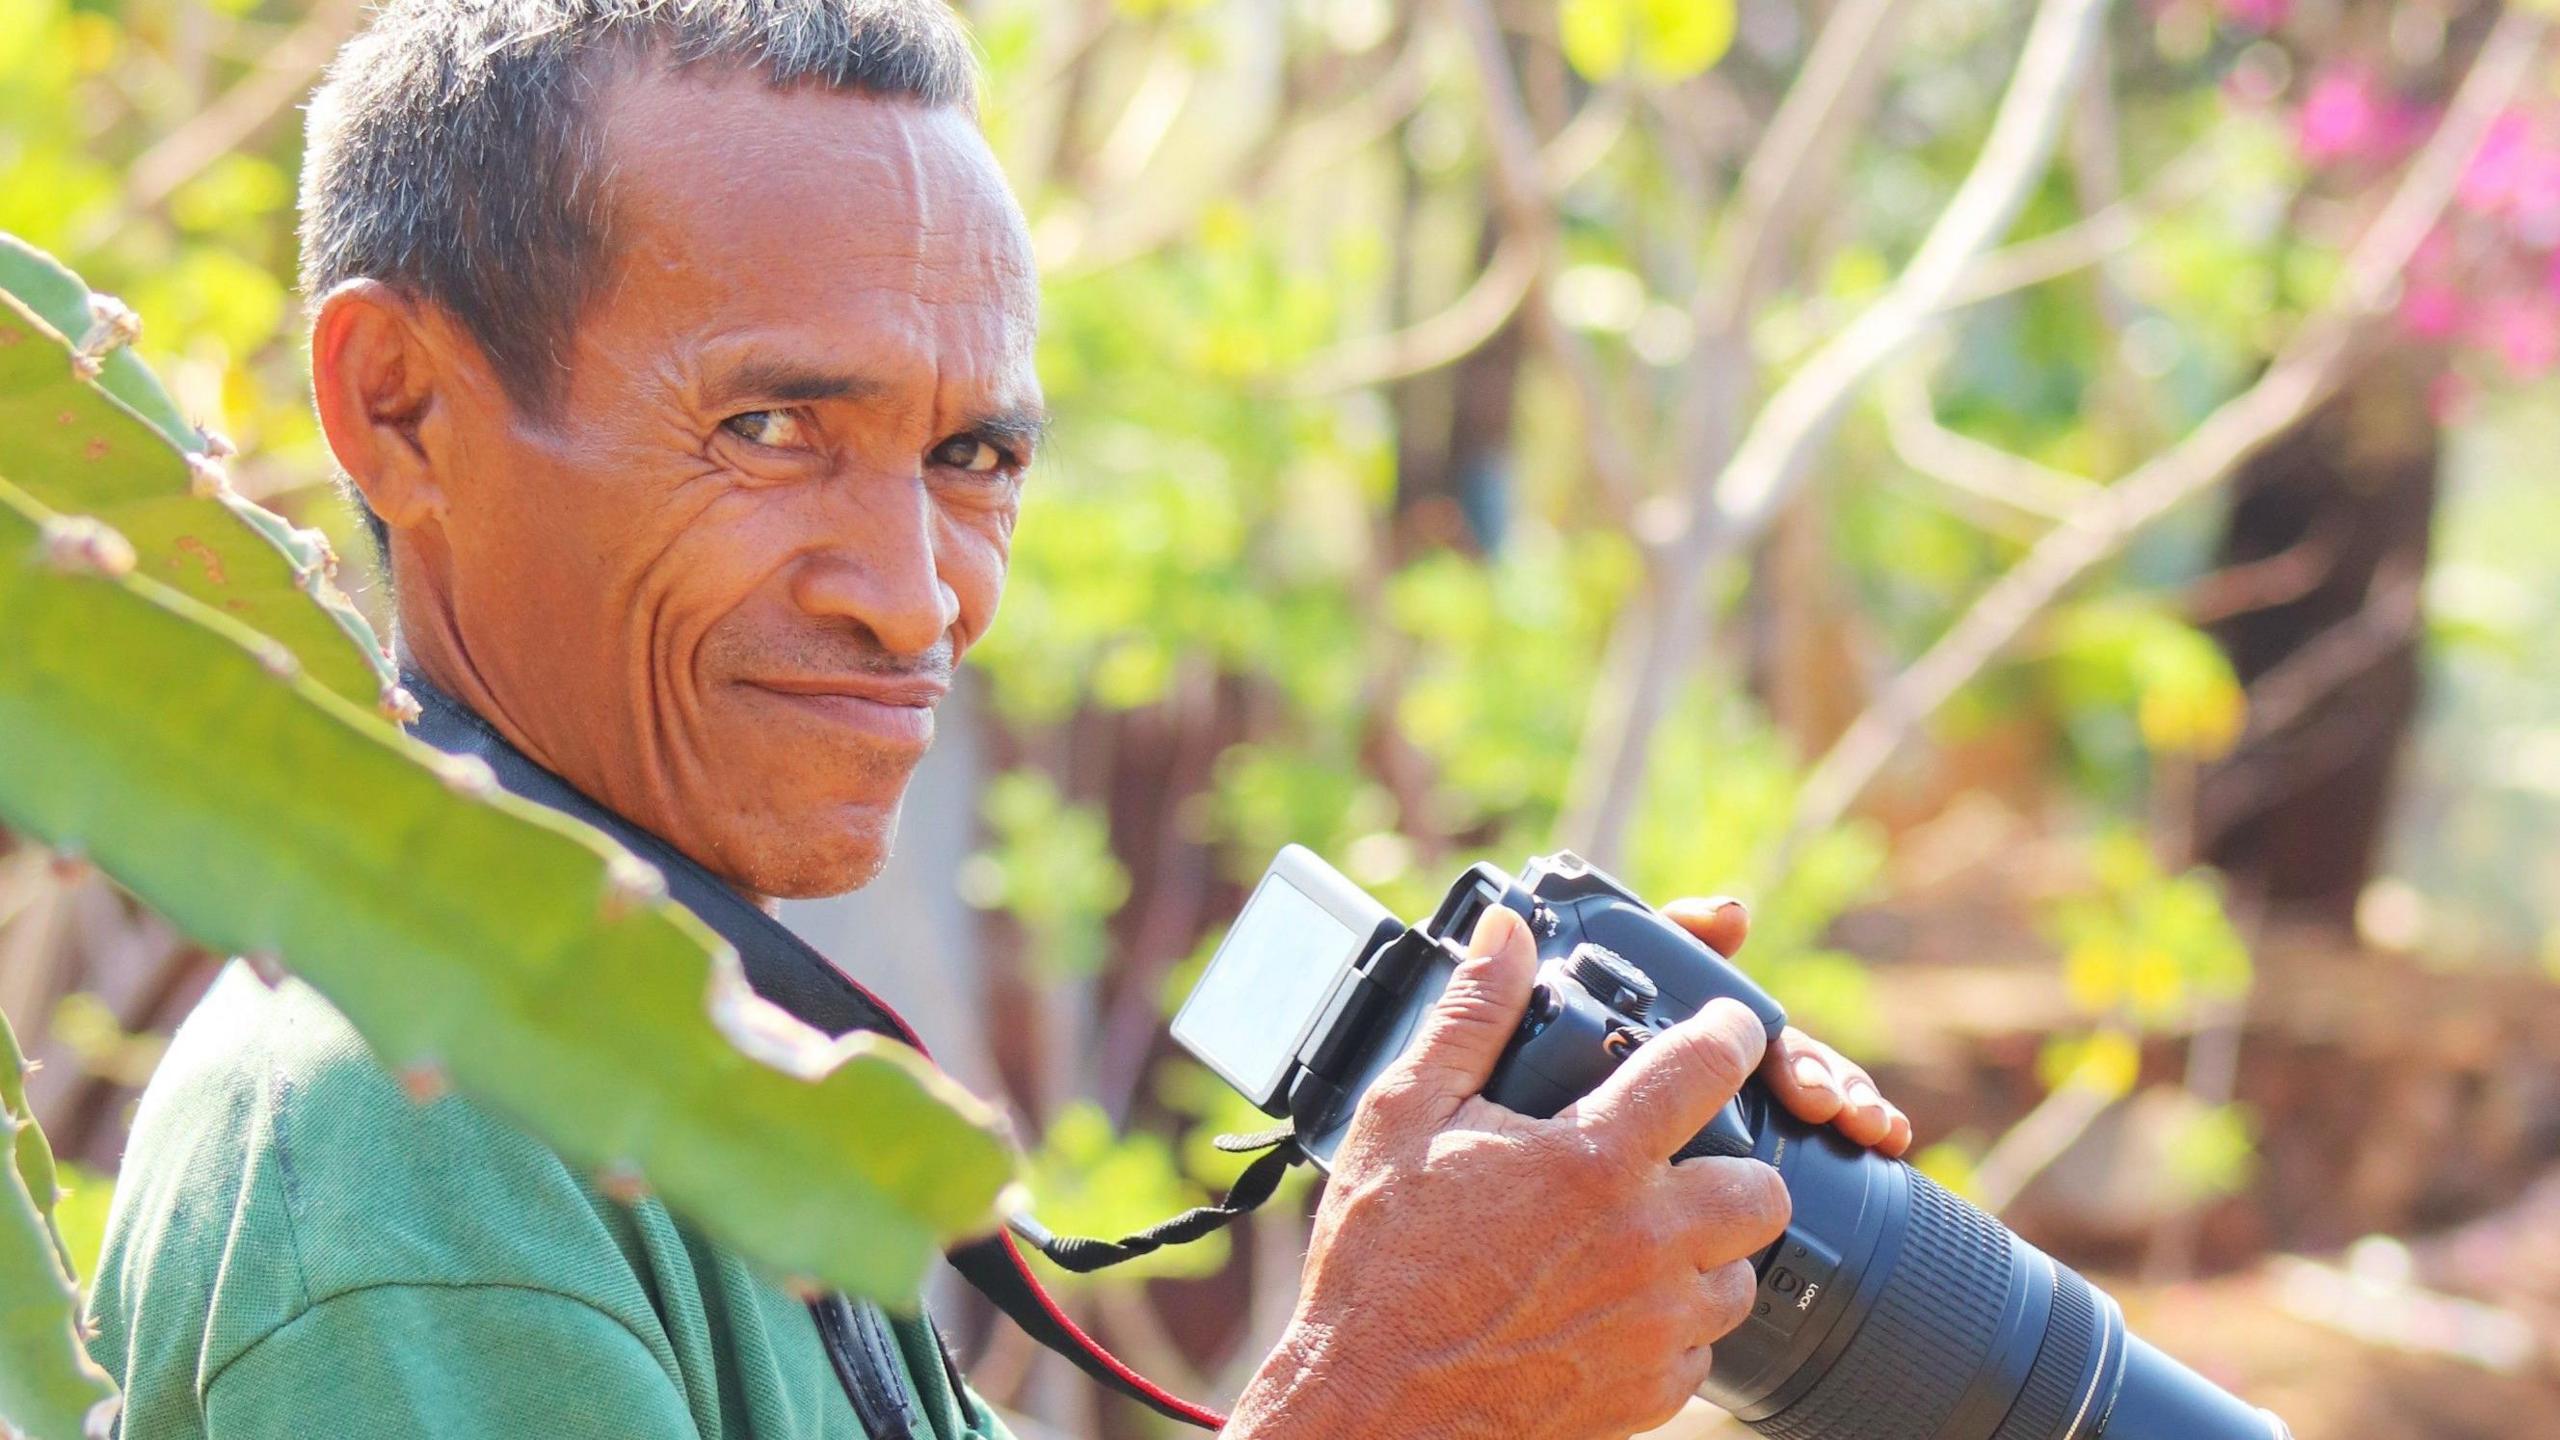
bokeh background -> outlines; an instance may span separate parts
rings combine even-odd
[[[1003,617],[971,662],[882,883],[791,917],[850,969],[914,1010],[955,1070],[1020,1117],[1052,1226],[1098,1233],[1146,1224],[1233,1177],[1205,1138],[1254,1118],[1163,1040],[1163,1020],[1274,848],[1304,842],[1410,913],[1468,862],[1573,845],[1655,894],[1736,893],[1755,909],[1749,962],[1808,1025],[1874,1065],[1921,1130],[1920,1163],[2116,1290],[2145,1334],[2289,1417],[2302,1437],[2560,1437],[2560,291],[2560,57],[2534,12],[2464,0],[1458,0],[989,0],[967,6],[986,52],[986,126],[1030,213],[1048,289],[1042,359],[1057,435],[1029,492]],[[147,317],[141,349],[187,406],[240,443],[239,486],[361,553],[310,415],[292,273],[301,102],[362,8],[345,0],[0,0],[0,226],[53,250]],[[0,839],[0,1006],[31,1034],[38,1112],[80,1174],[67,1225],[94,1247],[133,1097],[216,962],[107,885]],[[1290,1309],[1312,1192],[1302,1183],[1233,1234],[1068,1291],[1091,1325],[1178,1387],[1231,1396]],[[957,1297],[948,1309],[979,1384],[1042,1437],[1157,1433]]]

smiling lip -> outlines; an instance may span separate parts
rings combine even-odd
[[[948,693],[949,681],[929,676],[907,677],[851,676],[757,680],[744,683],[820,713],[834,723],[889,741],[922,745],[930,742],[934,728],[934,706]]]

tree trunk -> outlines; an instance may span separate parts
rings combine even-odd
[[[2251,716],[2240,746],[2198,778],[2194,852],[2230,877],[2237,893],[2293,918],[2352,928],[2357,900],[2372,874],[2402,752],[2420,701],[2419,587],[2427,560],[2440,461],[2440,431],[2426,400],[2438,362],[2428,354],[2378,357],[2304,424],[2248,462],[2236,480],[2217,571],[2198,587],[2198,616],[2224,648],[2249,696]]]

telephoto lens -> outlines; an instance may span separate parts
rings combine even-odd
[[[1786,1112],[1755,1079],[1676,1158],[1752,1156],[1781,1172],[1794,1206],[1788,1232],[1755,1259],[1755,1311],[1714,1346],[1711,1376],[1699,1393],[1765,1436],[1811,1440],[2292,1440],[2287,1428],[2129,1333],[2115,1301],[1983,1212],[1911,1169]],[[1516,912],[1536,939],[1541,964],[1533,998],[1482,1093],[1523,1116],[1549,1117],[1589,1092],[1650,1039],[1722,997],[1744,1004],[1773,1039],[1784,1032],[1785,1010],[1749,977],[1615,880],[1568,852],[1532,859],[1516,879],[1485,863],[1468,868],[1425,924],[1410,927],[1307,850],[1288,846],[1274,862],[1173,1023],[1175,1038],[1269,1114],[1288,1117],[1301,1157],[1328,1168],[1365,1092],[1418,1031],[1481,916],[1496,904]]]
[[[1988,1215],[1917,1172],[1786,1114],[1755,1083],[1740,1100],[1755,1157],[1780,1169],[1794,1202],[1790,1228],[1759,1261],[1760,1287],[1753,1314],[1714,1347],[1712,1375],[1700,1393],[1764,1436],[1809,1440],[2292,1440],[2281,1419],[2245,1403],[2130,1333],[2114,1300]],[[1740,1146],[1704,1135],[1691,1153],[1735,1153]]]

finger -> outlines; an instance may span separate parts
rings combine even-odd
[[[1887,1136],[1875,1147],[1888,1158],[1901,1158],[1908,1151],[1914,1140],[1914,1127],[1906,1114],[1888,1102],[1891,1118]]]
[[[1638,1048],[1629,1060],[1563,1113],[1646,1158],[1666,1159],[1694,1137],[1728,1102],[1753,1071],[1767,1043],[1762,1022],[1739,1001],[1721,997]]]
[[[1693,1341],[1710,1344],[1725,1337],[1748,1318],[1757,1302],[1757,1276],[1749,1262],[1738,1260],[1717,1265],[1701,1273],[1697,1283],[1699,1312]]]
[[[1791,1114],[1812,1125],[1831,1122],[1845,1106],[1845,1095],[1828,1051],[1800,1030],[1790,1025],[1769,1048],[1759,1071],[1769,1089]]]
[[[1527,925],[1515,912],[1497,905],[1484,912],[1446,989],[1421,1024],[1419,1035],[1402,1062],[1419,1084],[1447,1098],[1467,1098],[1481,1091],[1522,1018],[1533,987],[1537,959]]]
[[[1799,1038],[1789,1043],[1795,1054],[1817,1056],[1828,1068],[1841,1096],[1841,1103],[1831,1116],[1818,1118],[1800,1111],[1794,1112],[1815,1124],[1827,1119],[1842,1135],[1863,1146],[1879,1146],[1889,1134],[1895,1109],[1882,1095],[1868,1072],[1823,1042],[1793,1031]]]
[[[1749,929],[1748,909],[1739,901],[1728,896],[1707,899],[1685,898],[1672,901],[1662,912],[1702,943],[1729,959],[1744,945]]]
[[[1843,1109],[1832,1123],[1839,1132],[1860,1145],[1878,1146],[1890,1132],[1893,1109],[1863,1069],[1843,1061],[1840,1065],[1845,1100]]]
[[[1784,1234],[1792,1213],[1791,1198],[1777,1170],[1754,1159],[1711,1156],[1692,1159],[1673,1167],[1671,1196],[1680,1209],[1680,1220],[1690,1260],[1702,1270],[1730,1264],[1755,1255]]]

